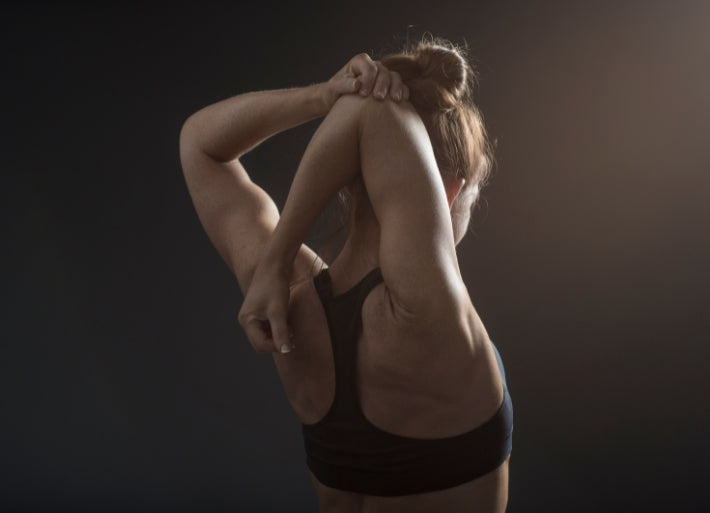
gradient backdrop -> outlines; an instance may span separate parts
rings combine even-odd
[[[506,364],[517,416],[508,512],[696,512],[708,507],[708,306],[710,278],[710,3],[699,0],[604,2],[409,2],[398,4],[219,3],[146,5],[22,4],[2,8],[0,34],[2,249],[0,379],[0,505],[1,511],[184,512],[316,512],[316,503],[305,464],[298,420],[290,409],[269,355],[255,354],[235,319],[242,299],[235,280],[203,232],[186,189],[178,158],[178,135],[183,121],[197,109],[240,92],[309,84],[328,79],[353,55],[364,50],[376,57],[427,31],[469,45],[481,77],[477,98],[496,146],[497,166],[474,220],[474,231],[460,247],[460,260],[471,295]],[[282,205],[299,158],[317,122],[270,140],[244,159],[254,178]]]

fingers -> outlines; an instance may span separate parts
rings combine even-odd
[[[378,61],[377,65],[378,71],[373,91],[373,95],[378,99],[383,100],[388,94],[391,82],[391,78],[392,72],[390,72],[382,65]]]
[[[378,73],[378,67],[374,61],[370,57],[367,53],[361,53],[351,60],[353,74],[359,76],[360,86],[360,94],[363,96],[367,96],[373,89]]]
[[[240,321],[249,341],[256,352],[259,353],[274,352],[274,346],[268,321],[257,319],[253,319],[247,322],[242,322]]]
[[[348,79],[346,92],[358,92],[363,96],[367,96],[372,93],[376,99],[382,100],[389,96],[393,100],[397,102],[409,99],[409,88],[403,81],[399,73],[388,69],[378,61],[373,61],[367,53],[361,53],[353,58],[346,67],[343,76]]]
[[[403,81],[399,73],[388,69],[378,61],[374,61],[366,54],[360,54],[358,57],[361,63],[362,69],[368,71],[359,78],[361,83],[359,91],[361,95],[366,96],[371,93],[377,100],[383,100],[388,96],[396,102],[409,99],[409,88]]]
[[[291,351],[292,347],[288,328],[284,319],[278,318],[273,318],[271,321],[271,327],[273,342],[272,346],[274,350],[283,353],[287,353]]]
[[[391,77],[390,90],[389,88],[390,97],[397,102],[409,99],[409,89],[407,85],[403,82],[401,77],[399,73],[395,72],[390,72]]]
[[[272,315],[265,319],[254,317],[247,319],[240,315],[239,321],[243,328],[252,346],[257,353],[265,353],[272,352],[287,353],[295,348],[290,331],[282,316]]]
[[[409,99],[409,88],[403,81],[399,72],[389,70],[382,65],[378,63],[378,67],[379,71],[374,92],[375,97],[380,100],[384,99],[387,95],[396,102]]]

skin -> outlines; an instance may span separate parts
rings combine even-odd
[[[459,271],[450,208],[463,182],[443,179],[438,172],[426,131],[408,99],[408,90],[399,77],[361,53],[350,61],[328,81],[308,88],[241,94],[200,110],[186,121],[181,133],[180,150],[186,182],[201,221],[213,244],[235,275],[246,297],[238,317],[255,351],[271,353],[291,405],[302,423],[314,423],[325,415],[333,401],[335,377],[329,331],[311,278],[326,264],[301,242],[331,196],[362,175],[371,205],[362,209],[342,252],[329,268],[335,295],[346,291],[374,267],[380,267],[385,281],[370,292],[362,310],[363,328],[358,344],[356,368],[360,405],[367,419],[385,431],[416,438],[442,438],[470,431],[490,418],[503,400],[502,384],[488,336],[470,300]],[[508,476],[507,461],[496,470],[463,485],[430,493],[397,497],[377,497],[331,489],[311,475],[322,512],[468,511],[501,512],[506,508]],[[304,153],[281,216],[268,195],[253,183],[238,158],[273,134],[322,115],[326,116]]]

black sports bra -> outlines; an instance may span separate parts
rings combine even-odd
[[[399,436],[379,429],[367,420],[360,407],[355,380],[356,345],[361,328],[361,313],[363,302],[371,290],[384,280],[379,269],[372,270],[356,285],[345,293],[333,296],[329,272],[326,268],[313,279],[326,314],[333,350],[335,366],[335,393],[333,403],[326,415],[315,424],[301,424],[308,467],[320,482],[333,488],[377,496],[396,496],[434,491],[460,485],[492,471],[505,461],[512,448],[513,413],[511,399],[506,386],[504,369],[497,349],[493,345],[503,382],[504,398],[499,410],[485,423],[470,431],[453,437],[434,439],[418,439]]]

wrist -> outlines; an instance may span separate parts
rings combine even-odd
[[[279,275],[286,275],[290,276],[291,271],[295,257],[298,251],[298,247],[294,249],[283,244],[278,238],[272,235],[272,239],[265,252],[262,258],[261,265],[267,272]]]
[[[302,88],[303,100],[306,105],[308,105],[308,110],[312,113],[314,118],[325,116],[329,111],[334,101],[330,98],[328,89],[326,83],[316,83]]]

